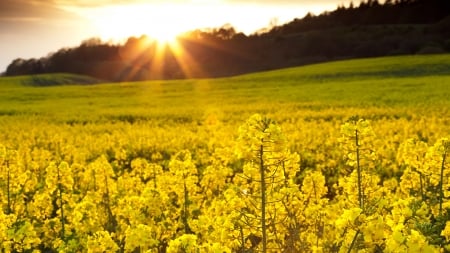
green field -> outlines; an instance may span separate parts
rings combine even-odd
[[[6,77],[0,78],[0,115],[29,117],[31,115],[59,121],[81,122],[91,122],[107,120],[120,120],[133,121],[164,117],[195,121],[201,119],[209,110],[220,111],[225,118],[237,116],[242,119],[255,112],[270,114],[289,111],[303,111],[308,115],[312,112],[323,114],[328,111],[336,117],[341,117],[343,113],[335,113],[340,108],[389,108],[401,114],[405,108],[420,111],[432,109],[445,116],[450,106],[450,55],[436,55],[434,56],[409,56],[354,60],[326,63],[219,79],[160,81],[154,81],[127,83],[107,83],[95,84],[97,80],[65,74],[32,76]]]

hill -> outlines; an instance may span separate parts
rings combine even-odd
[[[407,56],[339,61],[244,75],[227,78],[132,82],[86,85],[49,86],[36,88],[25,84],[22,80],[29,80],[33,77],[0,77],[0,115],[35,115],[68,122],[113,121],[135,122],[142,120],[162,119],[186,122],[201,120],[208,111],[217,110],[231,117],[239,117],[243,114],[247,115],[252,112],[263,112],[290,115],[303,111],[313,111],[315,115],[334,115],[331,117],[342,117],[344,113],[348,113],[348,108],[355,108],[356,112],[362,108],[384,108],[397,115],[411,109],[425,112],[431,108],[445,116],[450,107],[450,68],[450,54],[429,56]],[[372,117],[381,112],[366,110]],[[55,83],[62,79],[60,75],[54,75]],[[47,75],[48,80],[52,80],[52,75]],[[300,117],[307,117],[307,113]]]
[[[254,72],[343,59],[374,57],[394,55],[429,54],[450,52],[450,2],[446,0],[407,0],[387,1],[381,5],[377,0],[369,0],[356,7],[352,5],[347,7],[341,6],[331,12],[326,12],[318,16],[309,14],[305,17],[280,26],[272,27],[249,36],[236,32],[234,28],[229,26],[203,31],[199,30],[189,32],[179,37],[177,44],[169,45],[162,45],[145,36],[138,38],[131,37],[124,45],[113,45],[102,42],[98,39],[85,40],[79,47],[61,49],[50,56],[38,59],[16,59],[7,67],[6,76],[65,72],[92,76],[96,78],[112,81],[125,81],[222,77]]]

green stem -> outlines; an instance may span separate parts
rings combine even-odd
[[[94,192],[98,191],[97,190],[96,181],[96,177],[95,170],[92,170],[93,183],[94,185],[93,184],[94,188]]]
[[[425,196],[423,188],[424,188],[423,185],[423,175],[420,171],[419,174],[420,186],[420,190],[422,201],[425,201]]]
[[[442,163],[441,167],[440,178],[440,188],[439,205],[439,214],[441,217],[442,213],[442,207],[444,195],[443,190],[444,171],[446,156],[446,150],[443,155]]]
[[[359,204],[362,211],[364,209],[364,205],[362,189],[362,179],[360,163],[360,158],[359,139],[358,130],[355,130],[355,136],[356,152],[357,168],[358,186],[358,194]]]
[[[360,158],[359,139],[358,130],[355,130],[355,135],[356,153],[357,167],[358,187],[358,195],[359,205],[362,211],[364,210],[363,192],[362,187],[362,179],[360,163]],[[350,253],[354,246],[356,242],[358,236],[360,232],[357,230],[351,244],[347,252]]]
[[[153,167],[153,178],[154,188],[156,189],[157,188],[156,175],[156,170],[154,165]]]
[[[354,246],[356,242],[358,236],[360,232],[359,230],[357,231],[356,231],[355,235],[347,252],[348,253],[350,253]]]
[[[188,224],[188,213],[189,197],[187,188],[186,183],[185,181],[184,183],[184,210],[183,221],[186,235],[190,233],[190,231]]]
[[[7,203],[8,201],[7,207],[6,214],[10,214],[12,212],[11,207],[10,184],[10,174],[9,163],[6,164],[7,172]]]
[[[266,224],[265,220],[266,212],[265,207],[266,209],[266,193],[265,174],[264,161],[263,157],[264,149],[263,145],[260,145],[260,153],[259,151],[260,159],[260,171],[261,191],[261,218],[262,238],[262,252],[265,253],[266,251],[266,245],[267,241],[266,236]]]
[[[111,207],[109,190],[108,177],[105,171],[104,173],[105,188],[105,192],[103,195],[103,202],[107,212],[108,218],[108,220],[106,226],[106,230],[111,233],[115,232],[117,228],[117,221],[112,211]]]
[[[62,192],[62,187],[60,177],[60,171],[58,166],[57,168],[57,176],[58,184],[59,198],[60,202],[61,216],[61,223],[62,227],[61,234],[61,239],[64,240],[65,234],[65,230],[64,213],[63,203]]]
[[[242,244],[241,242],[241,252],[245,252],[245,241],[244,234],[242,226],[239,226],[240,230],[241,240]]]

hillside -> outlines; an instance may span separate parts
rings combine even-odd
[[[397,55],[432,54],[450,52],[450,3],[445,0],[415,0],[387,1],[382,4],[375,0],[370,0],[357,6],[339,7],[335,10],[316,16],[309,14],[301,19],[296,19],[286,24],[269,28],[249,36],[236,32],[233,27],[226,26],[205,31],[198,30],[189,32],[179,37],[176,45],[160,45],[148,37],[130,38],[122,45],[112,45],[96,39],[85,40],[79,47],[61,49],[50,56],[37,59],[16,59],[8,67],[6,72],[7,76],[47,73],[57,73],[62,72],[86,75],[113,82],[126,81],[223,77],[255,72],[336,60]]]
[[[211,79],[197,79],[170,81],[154,81],[84,85],[75,85],[36,87],[31,87],[22,81],[32,77],[0,77],[0,115],[20,116],[33,115],[68,122],[84,122],[109,120],[133,122],[142,120],[161,119],[189,122],[201,120],[208,111],[217,110],[231,117],[241,117],[242,113],[260,112],[275,113],[285,111],[294,112],[298,110],[304,110],[326,115],[331,114],[335,117],[343,117],[339,108],[384,108],[398,111],[394,114],[410,109],[426,111],[432,108],[445,115],[450,107],[450,68],[450,54],[431,56],[408,56],[339,61],[225,78]],[[55,83],[62,79],[60,75],[54,75]],[[372,118],[380,112],[370,111]],[[48,80],[52,80],[52,75],[47,75]]]

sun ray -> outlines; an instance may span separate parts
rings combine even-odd
[[[147,79],[151,77],[142,72],[144,68],[142,67],[146,64],[146,60],[148,56],[148,52],[152,49],[152,44],[149,38],[145,36],[140,37],[142,38],[130,38],[127,42],[121,49],[120,56],[127,61],[130,65],[123,69],[119,75],[119,80],[134,80]]]
[[[170,49],[173,53],[178,63],[185,77],[189,78],[206,77],[207,75],[200,66],[184,47],[183,44],[178,41],[175,41],[175,42],[168,44]]]
[[[164,43],[156,43],[154,53],[150,63],[149,70],[149,74],[151,75],[151,79],[165,79],[164,72],[165,67],[166,65],[166,61],[165,57],[166,53],[166,44]]]

